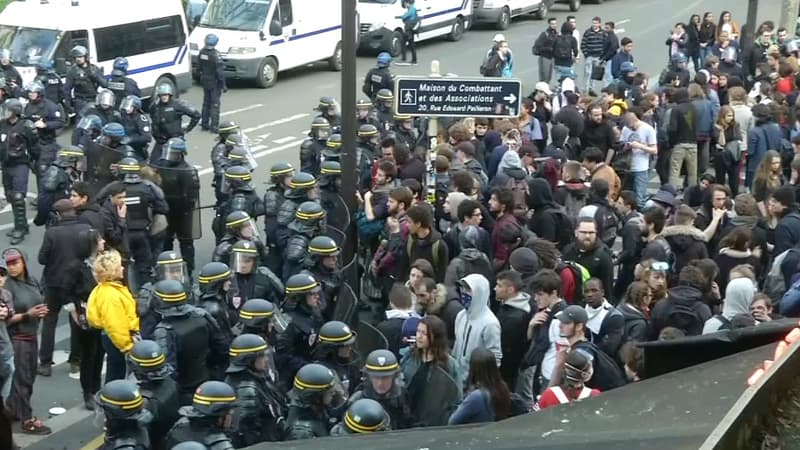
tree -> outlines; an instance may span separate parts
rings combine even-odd
[[[785,27],[790,36],[794,35],[797,24],[797,19],[800,12],[800,0],[782,0],[782,6],[780,22],[780,27]]]

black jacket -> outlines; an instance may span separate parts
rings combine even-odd
[[[585,126],[585,117],[574,105],[567,105],[559,110],[553,119],[554,123],[561,123],[569,129],[569,137],[574,138],[579,138],[583,133]]]
[[[704,234],[703,231],[693,226],[672,225],[665,227],[662,231],[661,236],[664,237],[669,245],[674,258],[674,267],[670,270],[676,274],[692,260],[708,258],[709,256]]]
[[[438,231],[432,229],[429,234],[424,239],[420,239],[415,236],[409,236],[409,240],[407,245],[409,260],[412,263],[418,259],[424,259],[428,261],[432,264],[435,274],[435,281],[443,282],[449,259],[449,251],[447,245]],[[403,279],[407,277],[409,271],[405,271]],[[438,254],[434,258],[434,248]],[[439,244],[433,245],[439,240]]]
[[[79,251],[75,238],[79,233],[91,229],[88,225],[79,221],[77,216],[68,216],[60,219],[58,223],[46,230],[38,256],[38,263],[44,267],[43,271],[44,285],[50,288],[63,287],[67,282],[68,274],[64,269],[74,262],[81,259],[77,256]]]
[[[503,357],[500,369],[501,375],[508,386],[512,387],[516,386],[516,380],[522,359],[528,347],[527,326],[532,316],[530,308],[531,297],[527,293],[521,292],[514,298],[506,301],[499,306],[496,315],[501,327],[501,346]]]
[[[599,124],[586,117],[582,133],[580,137],[582,148],[592,147],[596,147],[604,152],[613,147],[617,140],[612,123],[608,120],[604,120]]]
[[[617,310],[621,313],[624,321],[624,341],[629,341],[642,342],[647,341],[648,327],[648,322],[643,312],[628,303],[623,302],[617,306]]]
[[[698,335],[702,333],[702,326],[712,315],[709,306],[703,302],[703,293],[697,287],[686,285],[680,285],[668,290],[668,297],[660,301],[652,308],[650,316],[650,327],[649,332],[650,340],[657,340],[661,331],[664,327],[669,326],[668,319],[673,309],[673,304],[681,304],[688,307],[695,313],[700,324],[700,330],[688,330],[690,335]]]
[[[775,230],[775,246],[773,251],[773,255],[778,255],[787,250],[796,247],[800,242],[800,216],[795,207],[792,211],[781,218],[778,223]]]
[[[604,291],[609,293],[613,292],[613,263],[610,250],[603,243],[598,240],[595,247],[587,251],[581,251],[574,243],[568,246],[564,249],[563,256],[563,260],[577,262],[586,268],[592,276],[601,280],[603,284]]]
[[[693,104],[689,101],[687,92],[682,89],[677,89],[672,99],[677,103],[671,110],[670,117],[670,121],[668,125],[667,132],[669,142],[672,146],[682,143],[696,144],[697,140],[697,113]]]
[[[549,59],[553,59],[553,48],[555,40],[559,32],[548,27],[538,36],[533,46],[532,51],[533,54]]]
[[[533,213],[528,220],[528,228],[540,238],[548,240],[552,242],[559,242],[559,227],[560,221],[555,212],[561,208],[553,199],[552,192],[548,183],[542,179],[532,179],[529,184],[529,207],[533,209]]]

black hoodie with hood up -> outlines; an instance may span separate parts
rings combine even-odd
[[[537,178],[529,181],[529,208],[533,209],[533,214],[528,221],[528,227],[532,231],[540,238],[555,242],[559,242],[559,228],[560,224],[559,215],[555,212],[560,209],[559,205],[554,201],[550,186],[546,180]]]

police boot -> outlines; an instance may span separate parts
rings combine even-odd
[[[14,225],[9,241],[11,245],[16,245],[22,242],[29,231],[26,215],[25,197],[23,193],[14,193],[12,200],[12,210]]]

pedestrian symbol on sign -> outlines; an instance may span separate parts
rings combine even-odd
[[[400,95],[401,93],[400,103],[403,105],[408,105],[410,106],[417,105],[417,89],[402,89]]]

